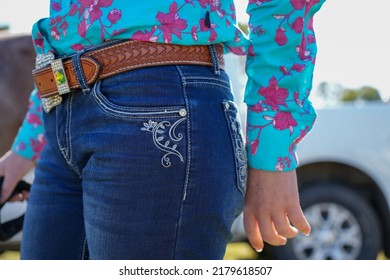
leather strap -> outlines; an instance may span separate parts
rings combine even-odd
[[[150,42],[130,41],[131,40],[107,46],[90,52],[86,52],[81,58],[81,64],[88,86],[99,80],[127,71],[143,67],[167,65],[177,65],[190,64],[208,66],[212,66],[213,64],[208,46],[187,46],[168,44],[162,44]],[[49,66],[44,68],[33,71],[33,76],[37,89],[43,99],[58,94],[57,87],[52,69]],[[71,91],[81,88],[76,77],[75,70],[70,58],[64,59],[63,65]],[[216,49],[220,68],[224,68],[223,49],[223,45],[216,45]]]

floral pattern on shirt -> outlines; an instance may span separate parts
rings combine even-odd
[[[119,39],[129,39],[174,44],[206,44],[216,42],[233,42],[228,45],[238,53],[244,55],[247,44],[246,40],[241,40],[244,36],[235,26],[236,20],[235,7],[232,0],[225,1],[215,0],[199,0],[153,1],[153,3],[137,3],[133,5],[123,1],[115,0],[90,0],[68,1],[72,3],[64,5],[65,1],[51,0],[51,17],[43,19],[33,26],[34,43],[38,53],[45,53],[50,51],[62,55],[69,54],[87,47],[99,44],[106,40]],[[242,46],[232,45],[242,41]]]
[[[41,152],[46,143],[44,135],[43,123],[42,118],[42,108],[40,104],[40,98],[38,94],[34,90],[30,97],[29,108],[23,123],[19,130],[18,135],[12,146],[12,150],[16,153],[24,157],[32,160],[37,161],[40,157]]]
[[[248,105],[247,136],[247,148],[249,167],[273,171],[286,171],[296,168],[298,162],[295,152],[296,146],[312,128],[316,115],[315,111],[308,99],[310,93],[316,53],[316,44],[313,27],[313,17],[325,0],[249,0],[247,11],[250,16],[248,24],[250,32],[249,39],[236,27],[236,16],[233,0],[160,0],[137,2],[114,0],[52,0],[50,17],[42,19],[35,24],[32,31],[33,40],[37,53],[51,52],[59,56],[68,55],[88,47],[100,44],[106,40],[119,39],[129,39],[162,43],[191,45],[198,44],[223,43],[227,51],[240,55],[247,55],[246,71],[248,76],[245,95],[245,101]],[[38,131],[43,125],[32,113],[28,114],[13,147],[19,151],[26,151],[23,156],[39,158],[38,153],[44,143],[44,139]],[[32,97],[34,106],[39,106],[39,99]]]

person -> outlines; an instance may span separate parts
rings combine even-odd
[[[179,0],[130,3],[116,0],[52,0],[50,4],[50,17],[39,20],[33,27],[32,35],[37,54],[37,68],[34,72],[35,85],[28,112],[11,149],[0,161],[0,174],[5,175],[2,193],[2,202],[8,198],[18,180],[37,163],[25,219],[21,251],[21,259],[222,259],[227,245],[231,238],[230,228],[235,218],[243,211],[246,234],[253,248],[260,252],[266,242],[275,246],[283,245],[300,232],[308,236],[310,227],[300,207],[296,173],[297,163],[296,146],[312,128],[316,114],[309,100],[316,50],[313,17],[325,0],[249,0],[247,10],[249,17],[249,39],[238,30],[233,0]],[[248,105],[246,139],[244,140],[228,77],[223,68],[223,51],[247,56],[245,101]]]

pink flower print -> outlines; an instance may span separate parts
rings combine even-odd
[[[44,47],[44,39],[38,38],[39,39],[34,39],[33,42],[36,47],[36,48],[43,49]]]
[[[283,74],[283,75],[287,75],[291,73],[288,71],[286,66],[280,66],[280,69]]]
[[[112,5],[113,1],[113,0],[79,0],[78,2],[80,3],[83,8],[89,8],[93,5],[95,5],[99,7],[108,7]]]
[[[249,110],[253,112],[258,113],[265,111],[265,110],[262,105],[262,101],[261,101],[256,104],[249,107],[248,108]]]
[[[201,19],[199,23],[200,23],[200,30],[203,31],[210,31],[210,36],[208,42],[213,42],[217,37],[217,33],[215,32],[215,28],[218,26],[215,24],[210,24],[210,27],[207,26],[206,21],[205,19]]]
[[[195,5],[194,1],[190,0],[185,0],[185,3],[190,4],[195,7]]]
[[[75,15],[78,9],[78,5],[76,4],[71,4],[71,8],[69,14],[71,16]]]
[[[91,24],[92,24],[97,20],[99,20],[102,16],[103,14],[99,6],[95,5],[96,6],[93,6],[89,13],[90,23]]]
[[[84,49],[84,46],[81,44],[73,44],[71,47],[72,49],[76,51],[80,51]]]
[[[81,13],[84,9],[88,9],[88,13],[84,15],[86,15],[90,20],[90,24],[92,24],[97,20],[101,18],[103,14],[101,10],[102,7],[108,7],[112,5],[113,0],[80,0],[81,8],[79,12]]]
[[[302,10],[305,6],[306,4],[306,0],[290,0],[291,5],[295,8],[294,9],[298,10]]]
[[[30,140],[31,146],[34,153],[34,155],[32,158],[32,160],[37,160],[40,156],[41,153],[43,149],[46,144],[46,140],[43,134],[39,134],[36,140],[32,138]]]
[[[89,25],[88,25],[86,20],[83,20],[79,23],[78,28],[78,34],[83,38],[87,37],[86,36],[86,33],[89,27]]]
[[[279,27],[276,31],[276,33],[275,40],[278,45],[281,46],[285,45],[287,42],[287,37],[285,33],[287,31],[283,28]]]
[[[50,36],[54,39],[58,41],[60,38],[60,33],[57,27],[55,26],[50,29],[51,33],[50,31]]]
[[[67,32],[67,30],[68,26],[69,26],[67,21],[65,21],[59,26],[62,31],[64,36],[66,36]]]
[[[292,29],[297,33],[301,33],[303,30],[304,21],[303,17],[298,17],[293,23],[291,26]]]
[[[114,0],[98,0],[98,5],[101,7],[108,7],[112,5],[113,1]]]
[[[286,156],[287,157],[278,157],[277,162],[275,167],[275,171],[276,170],[281,172],[284,171],[287,166],[288,169],[291,165],[291,160],[290,158]]]
[[[113,36],[120,34],[124,32],[125,32],[126,29],[124,28],[122,28],[118,30],[114,30],[112,33]]]
[[[303,61],[311,60],[312,59],[311,55],[311,51],[310,50],[306,48],[306,37],[304,36],[302,36],[301,44],[297,47],[297,50],[299,58]]]
[[[57,2],[53,2],[51,3],[51,7],[54,11],[58,11],[57,12],[61,10],[61,4]]]
[[[165,43],[170,43],[172,40],[172,34],[176,35],[177,37],[181,39],[181,35],[180,31],[183,31],[187,26],[187,22],[184,20],[179,18],[178,11],[178,7],[176,2],[173,2],[170,6],[169,11],[170,12],[165,14],[159,11],[157,15],[156,19],[163,25],[158,27],[163,33],[163,39]]]
[[[256,4],[258,6],[262,5],[264,3],[272,1],[273,0],[249,0],[249,4]]]
[[[41,125],[42,125],[42,121],[40,117],[36,114],[33,113],[29,113],[27,116],[27,123],[28,123],[34,127],[35,128]]]
[[[196,25],[192,27],[191,32],[192,39],[196,42],[198,41],[197,31],[198,29],[198,25]]]
[[[305,15],[307,15],[311,8],[315,5],[319,3],[319,0],[308,0],[306,6]]]
[[[302,101],[299,99],[299,92],[297,91],[295,92],[294,93],[294,100],[297,105],[301,107],[303,107]]]
[[[307,39],[309,44],[311,44],[316,43],[316,39],[314,35],[313,34],[309,34]]]
[[[250,142],[250,149],[251,155],[255,155],[257,153],[258,147],[260,142],[259,139],[257,139]]]
[[[148,41],[152,42],[156,42],[158,39],[158,37],[157,36],[153,36],[154,32],[156,31],[157,27],[153,27],[151,31],[138,31],[133,34],[132,37],[133,40]]]
[[[246,53],[245,48],[239,46],[233,47],[234,46],[230,46],[228,47],[230,52],[241,56],[246,55]]]
[[[255,55],[254,49],[253,45],[250,45],[248,49],[248,56],[254,57]]]
[[[291,69],[292,70],[299,72],[299,73],[303,71],[305,67],[305,65],[303,64],[294,64]]]
[[[305,128],[300,131],[300,135],[294,140],[292,144],[295,145],[299,144],[306,136],[309,132],[309,130],[310,130],[308,126],[305,127]]]
[[[16,147],[16,150],[19,151],[24,151],[26,148],[26,143],[21,141],[21,142],[18,143]]]
[[[28,109],[30,109],[34,107],[35,105],[35,103],[34,102],[30,100],[28,105]]]
[[[269,86],[267,87],[261,87],[259,91],[259,94],[263,96],[265,98],[264,103],[265,105],[269,105],[274,110],[279,110],[279,105],[287,107],[285,99],[288,97],[288,93],[287,89],[279,87],[277,81],[275,77],[272,77],[269,81]]]
[[[79,2],[83,8],[89,8],[92,4],[93,6],[94,0],[79,0]]]
[[[115,9],[112,10],[108,13],[107,18],[111,23],[112,24],[116,24],[121,18],[122,14],[121,10]]]
[[[293,65],[289,71],[286,66],[279,66],[280,70],[284,76],[288,75],[292,75],[292,73],[290,72],[294,71],[299,72],[299,73],[303,71],[305,67],[305,65],[301,64],[293,64]]]
[[[206,8],[207,4],[211,3],[210,2],[210,0],[199,0],[199,4],[200,4],[202,8]]]
[[[297,123],[290,112],[277,112],[273,119],[273,126],[278,130],[283,130],[288,129],[290,130],[290,134],[292,134],[293,130],[294,129],[292,128],[297,126]]]

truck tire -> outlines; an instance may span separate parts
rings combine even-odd
[[[322,182],[320,183],[312,184],[302,189],[300,193],[301,205],[306,217],[311,225],[312,229],[311,235],[308,238],[300,234],[295,238],[289,240],[285,246],[271,248],[273,257],[277,259],[320,259],[324,260],[337,259],[376,259],[378,254],[382,247],[382,240],[381,227],[377,216],[372,208],[366,200],[359,194],[351,188],[339,183]]]

